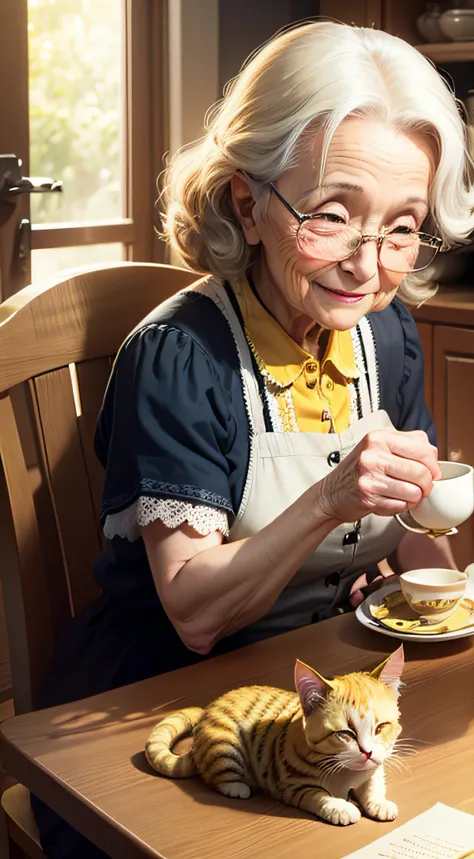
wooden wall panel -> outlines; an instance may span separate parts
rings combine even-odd
[[[433,326],[426,323],[418,323],[417,326],[424,355],[424,388],[425,400],[431,413],[433,409]]]
[[[433,412],[438,431],[440,459],[445,460],[465,462],[474,466],[474,411],[469,403],[474,391],[474,330],[452,328],[445,326],[436,326],[434,330],[434,405]],[[474,519],[472,518],[460,527],[458,535],[452,538],[455,557],[461,569],[474,561]]]

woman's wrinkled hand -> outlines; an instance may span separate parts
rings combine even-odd
[[[442,477],[437,461],[437,451],[423,431],[402,432],[392,429],[371,431],[359,443],[319,484],[318,502],[329,517],[340,522],[350,522],[358,520],[371,513],[381,516],[392,516],[414,507],[430,494],[433,481]]]

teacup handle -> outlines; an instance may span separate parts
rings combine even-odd
[[[415,527],[409,525],[402,519],[401,514],[395,514],[395,518],[402,527],[409,531],[413,533],[421,534],[425,534],[425,535],[429,533],[429,529],[427,529],[421,526]]]
[[[395,514],[395,518],[403,528],[413,533],[426,535],[432,539],[434,539],[440,536],[450,536],[459,533],[455,527],[444,530],[428,529],[421,526],[415,527],[409,525],[402,519],[401,514]]]

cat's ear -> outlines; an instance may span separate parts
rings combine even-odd
[[[295,686],[300,699],[304,714],[307,716],[322,702],[333,687],[332,682],[326,679],[316,671],[304,663],[297,659],[295,667]]]
[[[379,665],[371,672],[371,676],[393,689],[398,696],[400,693],[401,677],[404,667],[404,649],[402,644],[395,652],[390,655]]]

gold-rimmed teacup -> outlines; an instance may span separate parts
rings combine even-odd
[[[400,575],[400,584],[402,592],[407,602],[413,610],[419,615],[434,621],[443,621],[454,612],[463,598],[467,587],[468,579],[466,574],[456,570],[446,569],[427,568],[414,570]]]

